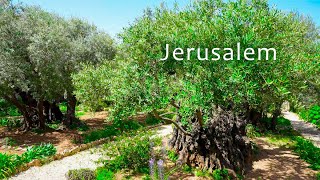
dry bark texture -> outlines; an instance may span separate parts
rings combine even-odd
[[[233,113],[229,111],[225,111],[219,108],[212,116],[208,123],[203,127],[199,126],[199,122],[195,117],[192,125],[193,129],[191,133],[191,136],[184,133],[176,128],[174,130],[172,139],[170,140],[170,144],[179,154],[179,159],[191,166],[195,166],[210,171],[217,169],[227,169],[235,175],[235,172],[244,174],[246,168],[252,164],[252,145],[249,139],[244,136],[245,123],[244,119],[237,116]]]

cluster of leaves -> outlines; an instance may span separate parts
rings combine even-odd
[[[176,162],[177,161],[179,157],[176,151],[172,150],[168,150],[167,153],[168,159],[173,162]]]
[[[29,162],[33,160],[34,159],[42,159],[46,157],[54,155],[56,153],[56,149],[53,145],[49,143],[50,144],[45,144],[37,145],[30,147],[27,148],[27,151],[22,154],[22,158],[25,162]]]
[[[9,116],[20,116],[21,114],[16,107],[9,103],[3,99],[0,98],[0,117]]]
[[[114,176],[115,178],[114,172],[111,171],[104,168],[98,168],[96,172],[96,179],[99,180],[111,180],[115,179]]]
[[[6,126],[9,128],[7,129],[17,128],[15,127],[20,127],[22,123],[20,119],[12,118],[8,119],[10,118],[0,118],[0,126]]]
[[[9,155],[0,153],[0,179],[3,179],[9,176],[10,176],[10,174],[14,173],[15,169],[22,164],[21,159],[19,156],[15,155]]]
[[[151,157],[150,148],[150,143],[155,140],[158,145],[160,141],[156,139],[150,139],[150,132],[135,132],[139,135],[127,135],[118,137],[116,141],[106,144],[104,147],[107,157],[112,157],[112,159],[104,161],[104,165],[106,169],[113,171],[119,171],[123,169],[129,169],[135,171],[133,172],[147,173],[149,172],[148,167],[149,161]]]
[[[247,124],[245,129],[246,133],[246,136],[250,138],[260,137],[262,135],[259,133],[259,129],[251,124]]]
[[[107,102],[109,101],[110,90],[110,86],[114,83],[112,82],[114,74],[113,72],[116,71],[115,62],[104,62],[106,63],[98,67],[91,65],[85,65],[81,71],[77,73],[73,74],[72,79],[73,77],[73,84],[75,88],[74,92],[83,105],[88,108],[92,111],[97,111],[102,109],[107,106]]]
[[[320,128],[320,107],[319,105],[316,105],[312,106],[309,110],[305,110],[305,109],[300,111],[299,114],[302,119],[307,121],[313,124],[314,124]]]
[[[17,168],[25,163],[28,163],[35,159],[42,159],[46,157],[54,155],[56,152],[56,148],[51,144],[40,144],[42,145],[37,145],[30,147],[28,147],[26,152],[24,152],[21,156],[17,155],[12,155],[4,154],[0,153],[0,178],[5,178],[9,176],[13,173],[14,173]]]
[[[312,142],[301,137],[295,137],[295,142],[296,142],[294,150],[300,157],[310,164],[311,164],[311,168],[315,170],[320,170],[320,148],[316,147]]]
[[[215,170],[212,174],[213,179],[216,180],[221,180],[230,179],[229,175],[228,170],[224,169],[220,170]]]

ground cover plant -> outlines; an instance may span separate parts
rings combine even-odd
[[[150,137],[152,133],[150,132],[145,132],[139,131],[132,134],[129,134],[122,136],[117,137],[114,142],[106,144],[104,148],[107,157],[113,157],[109,160],[104,160],[104,167],[108,170],[115,172],[120,171],[123,169],[131,170],[135,173],[143,173],[148,174],[149,172],[148,163],[151,158],[151,150],[150,145],[151,143],[159,145],[160,142],[159,139],[151,139]]]
[[[11,175],[16,172],[17,169],[21,166],[26,163],[28,163],[35,159],[41,159],[54,155],[56,152],[56,148],[51,144],[42,144],[40,145],[35,145],[27,148],[27,151],[20,156],[18,155],[11,155],[0,153],[0,179],[3,179],[10,176]]]

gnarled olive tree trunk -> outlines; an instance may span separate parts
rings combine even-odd
[[[196,166],[209,171],[216,169],[227,169],[233,173],[231,174],[239,173],[244,174],[246,167],[251,166],[252,160],[251,156],[252,154],[252,145],[249,139],[244,136],[245,124],[245,120],[235,115],[229,111],[225,111],[219,108],[212,116],[209,122],[203,127],[201,125],[196,115],[192,123],[193,129],[191,133],[187,134],[177,128],[174,129],[173,137],[170,141],[170,145],[179,153],[179,159],[191,166]]]

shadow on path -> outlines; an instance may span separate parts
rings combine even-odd
[[[284,112],[283,114],[286,119],[290,120],[291,123],[294,129],[300,133],[301,133],[301,135],[307,139],[310,139],[316,146],[320,147],[320,130],[319,130],[313,125],[300,119],[298,115],[294,113],[290,112]]]

